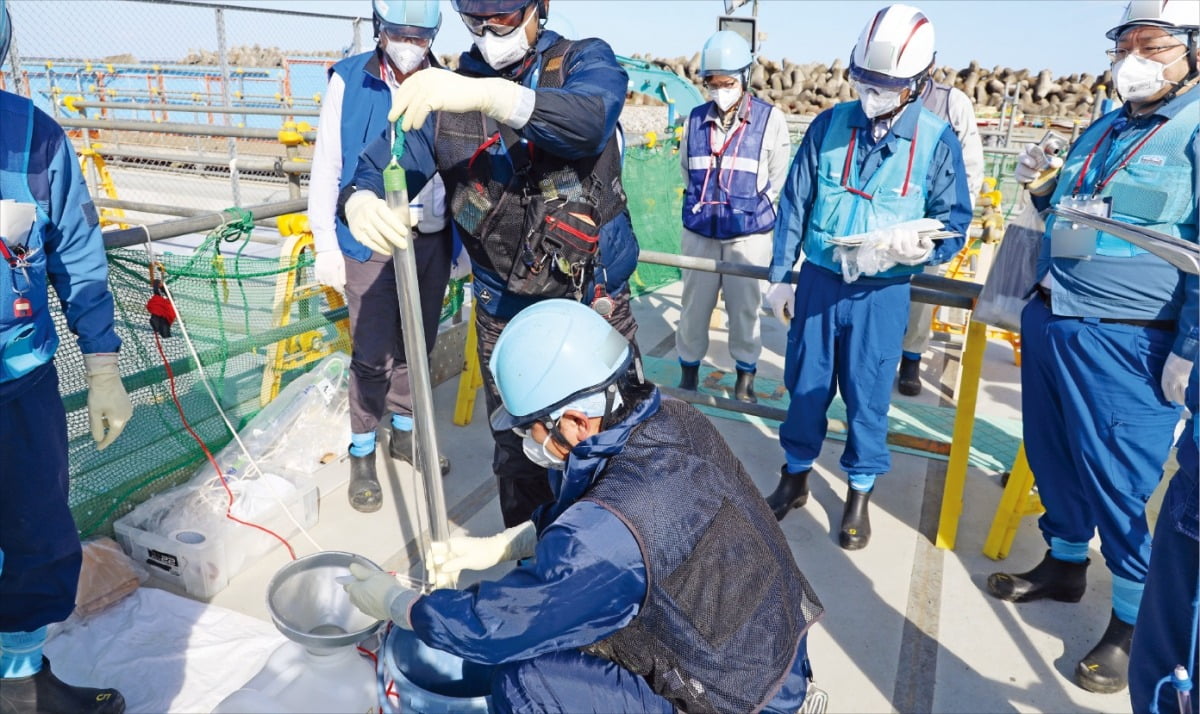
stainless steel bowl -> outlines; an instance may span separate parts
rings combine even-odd
[[[359,555],[338,551],[322,551],[295,560],[282,567],[270,580],[267,590],[267,607],[275,625],[285,637],[311,650],[321,650],[354,645],[375,633],[383,623],[357,610],[336,578],[350,575],[349,564],[356,563],[374,570],[382,570],[377,564]]]

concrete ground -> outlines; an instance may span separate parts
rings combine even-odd
[[[830,529],[838,526],[846,485],[838,464],[843,442],[829,440],[813,474],[811,501],[780,523],[798,562],[826,606],[826,616],[811,630],[809,647],[818,686],[830,693],[830,712],[1128,712],[1127,694],[1093,695],[1072,683],[1074,664],[1097,641],[1109,618],[1110,579],[1097,549],[1092,555],[1089,592],[1080,604],[1035,602],[1018,606],[995,600],[981,590],[988,574],[1000,569],[1026,570],[1040,559],[1045,548],[1032,517],[1023,522],[1008,560],[997,563],[982,556],[981,549],[1001,494],[998,474],[970,470],[956,548],[952,553],[933,547],[946,462],[895,453],[892,471],[878,483],[872,509],[873,540],[866,550],[842,551]],[[319,524],[309,533],[322,549],[354,551],[392,569],[407,570],[415,553],[417,484],[408,465],[379,457],[386,494],[384,509],[368,516],[351,511],[344,495],[349,466],[338,460],[317,474],[322,490]],[[435,389],[439,441],[454,466],[443,482],[451,527],[473,535],[489,535],[502,529],[490,463],[492,449],[481,396],[476,400],[472,423],[462,428],[449,423],[456,399],[457,379]],[[774,487],[782,457],[775,423],[714,418],[714,422],[765,494]],[[634,301],[641,347],[647,354],[674,360],[673,327],[678,317],[680,286],[676,284]],[[1019,417],[1019,375],[1008,344],[993,341],[987,351],[978,414]],[[288,559],[278,547],[212,599],[212,603],[266,620],[265,587],[272,574]],[[923,403],[952,405],[961,345],[934,340],[923,362]],[[763,317],[764,352],[759,367],[763,379],[782,379],[785,331],[776,320]],[[725,342],[724,315],[717,312],[707,365],[732,370]],[[316,549],[298,536],[291,540],[301,556]]]

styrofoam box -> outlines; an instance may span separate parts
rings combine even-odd
[[[227,519],[222,522],[215,533],[206,533],[199,529],[180,530],[167,535],[149,532],[133,525],[137,509],[113,523],[117,539],[125,551],[136,561],[145,565],[152,576],[178,585],[195,598],[208,599],[224,589],[230,580],[271,550],[282,545],[277,539],[259,530]],[[306,530],[316,525],[318,517],[318,487],[311,479],[304,479],[298,491],[282,502]],[[263,515],[250,521],[289,539],[300,531],[277,503]]]

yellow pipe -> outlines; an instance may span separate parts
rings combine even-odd
[[[972,319],[969,323],[958,389],[956,391],[957,402],[954,429],[935,545],[939,548],[953,550],[956,540],[958,523],[962,510],[963,495],[975,417],[975,413],[984,353],[987,342],[987,329],[984,323]]]

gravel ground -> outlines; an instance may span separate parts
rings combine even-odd
[[[667,117],[667,108],[663,106],[638,106],[627,103],[621,114],[620,121],[627,139],[639,137],[650,131],[655,131],[661,136],[666,127]]]

